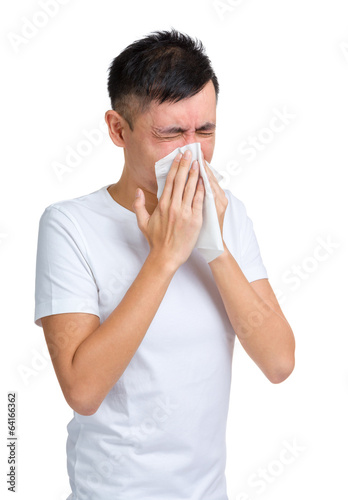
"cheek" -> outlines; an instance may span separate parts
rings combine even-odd
[[[205,160],[210,164],[213,156],[214,149],[214,145],[215,141],[213,142],[211,142],[201,143],[201,147],[204,157]]]
[[[166,156],[176,149],[183,146],[184,144],[182,140],[177,140],[175,141],[171,141],[160,143],[157,146],[157,157],[156,161]]]

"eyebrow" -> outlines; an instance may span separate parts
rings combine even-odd
[[[178,126],[171,126],[167,127],[155,127],[153,128],[156,133],[163,134],[173,134],[186,132],[186,131],[190,129],[183,129],[182,127]],[[207,122],[202,125],[202,126],[195,130],[198,131],[208,131],[213,130],[216,128],[216,124],[212,122]]]

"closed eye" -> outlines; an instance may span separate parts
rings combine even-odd
[[[182,134],[180,133],[178,134],[167,136],[162,136],[157,134],[153,134],[159,139],[164,140],[173,140],[178,138],[181,137]],[[214,131],[210,132],[206,132],[197,130],[196,133],[202,136],[207,137],[213,136],[215,132]]]
[[[168,140],[172,139],[176,139],[176,138],[180,137],[181,134],[177,134],[179,135],[171,136],[167,137],[161,136],[160,139]]]
[[[211,132],[200,132],[198,131],[197,133],[203,136],[211,136],[215,133]],[[178,135],[170,136],[165,136],[167,137],[162,136],[161,138],[166,139],[174,139],[178,137],[180,137],[181,134],[176,134]]]

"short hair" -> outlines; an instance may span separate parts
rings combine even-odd
[[[108,91],[111,102],[112,109],[117,111],[127,121],[132,131],[136,115],[146,111],[152,101],[156,101],[160,104],[166,101],[173,103],[196,94],[211,80],[214,85],[217,101],[219,90],[219,84],[203,45],[201,41],[179,32],[172,28],[171,31],[156,31],[126,47],[112,62],[109,68],[108,85]]]

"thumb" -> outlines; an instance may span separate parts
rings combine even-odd
[[[147,226],[148,219],[150,218],[150,214],[147,211],[145,205],[145,197],[143,191],[139,188],[135,191],[135,196],[134,201],[132,206],[134,210],[136,215],[139,228],[143,231]]]

